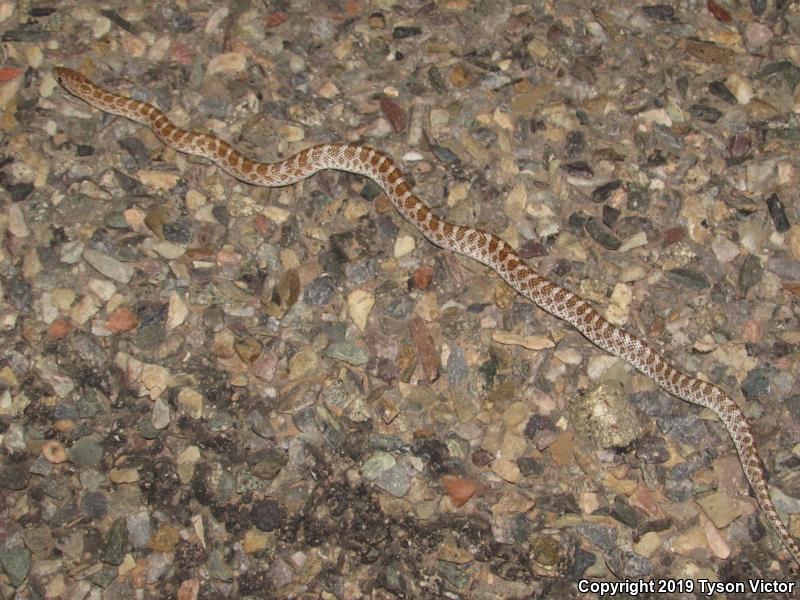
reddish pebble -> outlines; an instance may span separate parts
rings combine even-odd
[[[762,339],[764,330],[763,321],[756,319],[750,319],[744,323],[743,332],[743,337],[745,342],[754,343],[759,343]]]
[[[392,210],[393,206],[391,202],[385,194],[381,194],[375,199],[374,204],[375,209],[378,213],[382,214]]]
[[[707,8],[709,11],[718,21],[727,23],[732,20],[730,13],[721,6],[714,0],[707,0]]]
[[[244,259],[243,256],[237,253],[224,250],[219,250],[216,255],[216,262],[217,266],[223,269],[233,268],[236,269],[240,266]]]
[[[0,83],[4,83],[20,76],[24,73],[22,69],[11,67],[5,67],[0,69]]]
[[[361,14],[364,9],[360,0],[346,0],[345,11],[348,18],[353,18],[357,17]]]
[[[72,327],[70,323],[62,319],[57,319],[52,322],[47,331],[48,336],[54,339],[62,339],[71,331]]]
[[[132,330],[138,326],[138,318],[126,307],[117,307],[109,316],[106,323],[107,329],[113,333],[120,333]]]
[[[146,559],[139,559],[136,566],[128,574],[132,586],[136,589],[143,589],[147,584],[147,576]]]
[[[181,582],[177,595],[178,600],[196,600],[199,594],[200,584],[198,579],[192,578]]]
[[[418,289],[423,290],[429,286],[434,276],[434,271],[431,266],[425,265],[416,269],[412,276],[414,284]]]
[[[685,230],[680,227],[675,227],[665,230],[663,233],[663,241],[668,244],[676,242],[684,238],[685,234]]]
[[[405,127],[405,120],[406,122],[405,112],[399,104],[386,96],[381,95],[379,99],[380,106],[384,114],[391,124],[396,133],[400,133]]]
[[[271,28],[277,27],[287,21],[289,17],[287,13],[282,11],[278,11],[271,14],[266,17],[265,22],[266,27]]]
[[[257,230],[262,236],[267,236],[272,228],[271,225],[271,221],[265,216],[260,214],[256,214],[254,219],[254,223]]]
[[[455,476],[448,475],[443,477],[443,484],[452,504],[456,507],[462,506],[475,494],[477,487],[474,481]]]
[[[187,257],[193,260],[205,260],[214,255],[214,250],[208,247],[196,247],[194,248],[188,248],[186,252]]]
[[[416,347],[418,359],[422,367],[425,376],[429,382],[434,382],[439,378],[441,364],[439,354],[436,349],[430,332],[424,321],[418,317],[413,317],[409,324],[410,333]]]
[[[170,49],[170,55],[173,60],[178,63],[185,66],[190,65],[196,53],[196,48],[182,42],[174,42]]]
[[[653,519],[662,519],[664,515],[659,505],[659,497],[651,490],[645,486],[639,485],[629,497],[628,501],[631,507],[638,510],[642,513]]]
[[[750,136],[744,133],[739,133],[730,138],[728,142],[728,150],[731,156],[739,158],[745,156],[750,150],[752,146],[752,140]]]

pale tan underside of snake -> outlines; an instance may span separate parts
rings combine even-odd
[[[540,276],[506,243],[495,235],[465,226],[454,225],[441,220],[415,195],[390,157],[379,151],[365,146],[344,144],[325,144],[306,149],[287,159],[269,164],[254,162],[244,157],[227,143],[213,136],[181,130],[171,123],[162,111],[149,104],[109,92],[97,86],[75,70],[58,67],[53,70],[59,83],[70,93],[105,112],[122,116],[147,126],[167,145],[178,151],[207,158],[236,178],[250,184],[271,187],[285,186],[304,180],[321,170],[332,169],[366,176],[380,185],[397,210],[435,245],[471,257],[496,271],[516,291],[546,311],[568,322],[600,348],[623,359],[667,391],[684,400],[711,409],[722,420],[735,445],[744,471],[763,513],[795,560],[800,564],[800,551],[781,520],[770,498],[763,464],[758,454],[748,422],[734,401],[718,387],[678,371],[646,343],[608,321],[579,296]]]

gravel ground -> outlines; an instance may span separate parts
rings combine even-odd
[[[268,190],[239,183],[210,163],[165,149],[145,127],[101,113],[61,91],[50,73],[56,64],[76,68],[107,88],[159,105],[179,126],[216,133],[250,156],[273,161],[319,142],[363,142],[389,152],[439,215],[500,234],[544,274],[586,297],[613,321],[648,339],[679,366],[731,391],[749,419],[771,478],[773,497],[795,536],[800,536],[800,326],[800,156],[800,6],[782,0],[690,0],[658,5],[582,1],[362,0],[231,2],[42,2],[1,0],[0,270],[0,598],[132,599],[137,598],[578,598],[577,581],[650,578],[735,582],[750,577],[789,580],[790,560],[757,510],[727,432],[712,413],[673,398],[561,322],[525,302],[482,266],[425,242],[369,180],[330,171],[288,188]]]

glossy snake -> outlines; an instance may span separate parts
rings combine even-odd
[[[78,72],[57,66],[53,71],[59,83],[70,93],[104,112],[125,117],[149,127],[162,142],[178,151],[209,159],[234,177],[249,184],[271,187],[286,186],[306,179],[321,170],[332,169],[363,175],[379,184],[400,214],[416,227],[425,237],[437,246],[471,257],[494,270],[516,291],[546,311],[568,322],[598,347],[622,359],[652,379],[662,388],[685,401],[708,408],[718,415],[730,434],[740,458],[743,469],[764,515],[794,559],[800,564],[800,551],[779,516],[770,497],[765,471],[747,421],[735,402],[718,387],[677,370],[645,342],[608,321],[580,297],[536,273],[510,246],[497,236],[471,227],[451,224],[439,218],[416,196],[391,158],[382,152],[365,146],[348,144],[324,144],[306,149],[284,160],[273,163],[254,162],[244,157],[227,143],[214,136],[181,130],[171,123],[164,113],[152,105],[110,92],[94,84]]]

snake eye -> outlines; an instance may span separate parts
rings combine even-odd
[[[59,84],[63,86],[65,85],[65,70],[61,67],[55,67],[53,70],[54,77]]]

